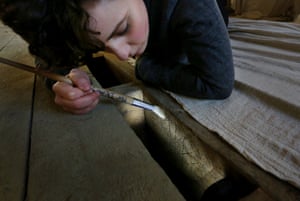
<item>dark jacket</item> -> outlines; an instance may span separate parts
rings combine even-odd
[[[228,97],[232,92],[234,81],[234,75],[232,55],[229,37],[226,26],[216,2],[212,0],[144,0],[149,14],[150,32],[148,45],[144,54],[138,59],[136,69],[136,76],[143,81],[149,84],[184,95],[200,98],[217,99],[222,99]]]

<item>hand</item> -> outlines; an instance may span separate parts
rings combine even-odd
[[[78,69],[72,69],[68,76],[73,82],[73,86],[69,84],[62,82],[56,82],[52,88],[55,94],[55,103],[59,105],[66,111],[76,114],[83,114],[88,112],[92,110],[98,104],[99,100],[99,92],[94,92],[91,88],[90,80],[88,76],[85,72]]]

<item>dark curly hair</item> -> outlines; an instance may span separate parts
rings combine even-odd
[[[81,6],[84,1],[96,1],[94,0],[0,0],[0,16],[3,23],[11,28],[16,33],[21,36],[24,40],[28,42],[30,53],[42,59],[50,66],[77,66],[85,63],[85,59],[93,53],[103,49],[103,44],[95,39],[97,37],[92,37],[93,34],[101,34],[88,29],[89,15],[83,9]]]

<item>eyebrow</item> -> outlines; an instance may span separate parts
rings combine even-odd
[[[119,28],[122,24],[127,18],[127,14],[125,15],[124,16],[120,21],[121,22],[118,22],[112,32],[108,37],[106,40],[107,41],[111,39],[117,32]]]

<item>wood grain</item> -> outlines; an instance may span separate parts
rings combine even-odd
[[[27,158],[29,147],[31,113],[32,94],[33,90],[34,76],[30,73],[25,72],[14,69],[3,64],[0,64],[0,114],[0,201],[20,201],[24,199],[26,184],[26,180]],[[32,64],[32,57],[27,50],[27,44],[22,39],[17,36],[7,27],[1,24],[0,25],[0,56],[29,64]]]

